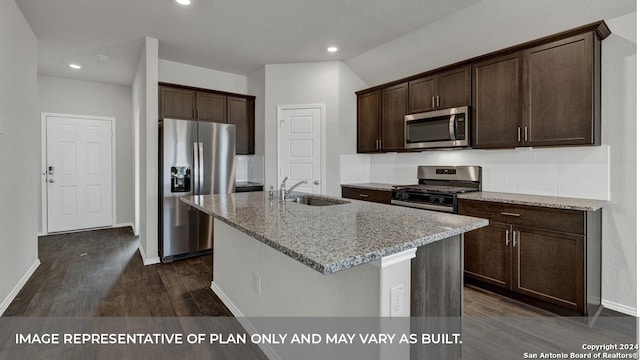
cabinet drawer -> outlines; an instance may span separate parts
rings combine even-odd
[[[585,213],[581,211],[570,210],[541,207],[497,203],[459,199],[458,204],[458,214],[486,218],[492,221],[522,226],[526,226],[569,233],[585,235]]]
[[[391,191],[376,190],[347,187],[342,187],[342,198],[349,198],[359,200],[375,202],[387,204],[391,203]]]

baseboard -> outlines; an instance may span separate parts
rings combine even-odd
[[[127,222],[125,223],[120,223],[110,226],[105,227],[89,228],[71,230],[51,233],[45,232],[38,232],[37,235],[38,237],[42,236],[53,235],[58,235],[62,234],[75,233],[89,231],[109,229],[116,228],[130,227],[133,232],[134,226],[135,225],[131,222]]]
[[[161,262],[159,257],[151,258],[147,258],[143,248],[142,243],[140,243],[139,246],[139,250],[143,263],[143,265],[147,266],[148,265],[158,264]]]
[[[606,300],[603,299],[601,302],[603,306],[603,307],[628,315],[633,316],[637,316],[637,310],[636,308],[625,305],[620,304]]]
[[[4,300],[0,306],[0,316],[4,313],[26,283],[40,265],[40,261],[41,260],[37,259],[23,276],[18,283],[10,293]]]
[[[120,223],[113,225],[113,228],[117,228],[130,227],[132,230],[134,227],[133,222],[127,222],[125,223]]]
[[[217,285],[212,280],[211,285],[212,291],[216,294],[227,308],[231,311],[234,316],[243,327],[250,335],[259,333],[255,328],[249,321],[235,305]],[[268,359],[273,360],[283,360],[275,351],[271,346],[265,343],[258,344],[259,347],[267,357]]]

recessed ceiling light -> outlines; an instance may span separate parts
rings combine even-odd
[[[104,54],[98,54],[97,56],[97,60],[101,62],[105,63],[110,61],[110,57],[108,55]]]
[[[68,66],[73,69],[76,70],[78,70],[82,69],[82,66],[79,65],[74,63],[70,63]]]
[[[335,46],[331,46],[327,48],[327,51],[333,53],[333,52],[337,52],[338,50],[339,49]]]
[[[186,6],[186,5],[190,5],[191,4],[191,0],[175,0],[178,4]]]

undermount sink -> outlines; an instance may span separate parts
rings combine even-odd
[[[344,204],[351,203],[347,201],[335,199],[331,199],[315,197],[307,195],[295,195],[297,196],[288,197],[285,202],[294,202],[306,205],[313,206],[327,206]]]

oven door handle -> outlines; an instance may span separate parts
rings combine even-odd
[[[450,138],[453,142],[454,141],[456,140],[455,131],[455,123],[456,115],[454,114],[452,114],[449,121],[449,130]]]
[[[425,204],[410,202],[403,201],[392,199],[390,204],[415,208],[445,212],[454,213],[454,207],[437,205]]]

